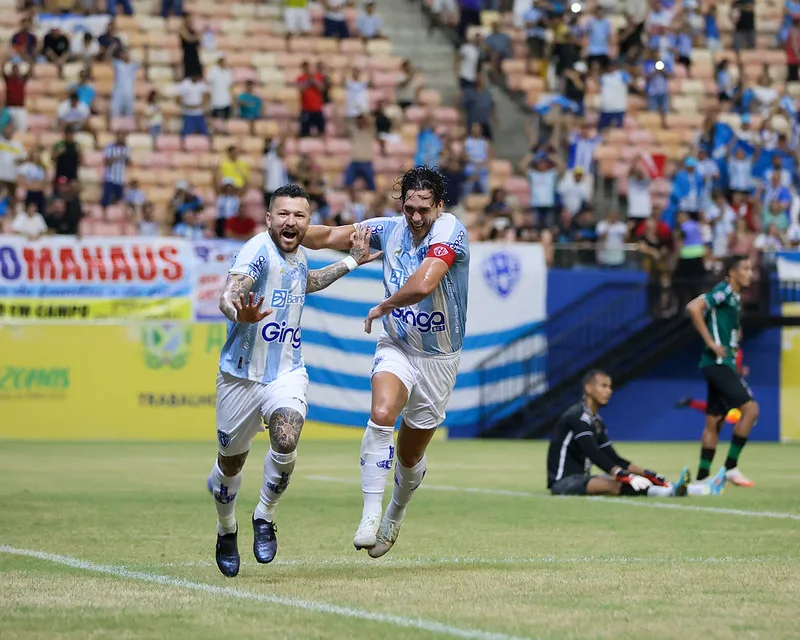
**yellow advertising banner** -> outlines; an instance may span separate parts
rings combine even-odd
[[[220,350],[225,340],[225,324],[150,323],[141,325],[96,325],[34,324],[0,325],[0,439],[194,440],[215,442],[215,384]],[[361,430],[309,424],[304,431],[304,438],[361,438]]]
[[[782,332],[780,383],[781,387],[780,394],[780,433],[781,441],[800,441],[800,327],[783,327]],[[783,304],[782,311],[783,316],[800,316],[800,303]]]
[[[192,317],[192,305],[190,297],[158,298],[61,298],[3,298],[0,302],[0,322],[9,321],[39,322],[44,321],[74,321],[127,320],[136,319],[162,321],[190,321]]]

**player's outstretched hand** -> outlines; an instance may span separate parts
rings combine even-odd
[[[258,323],[269,315],[273,313],[274,309],[269,309],[262,311],[260,308],[264,300],[263,295],[258,301],[254,301],[255,297],[253,292],[250,292],[246,298],[242,294],[238,300],[234,299],[232,302],[237,311],[237,321],[241,323]]]
[[[371,229],[365,224],[361,229],[357,229],[350,237],[351,247],[350,254],[356,261],[360,265],[367,264],[383,256],[382,250],[370,255],[370,247]]]
[[[636,491],[643,491],[650,487],[653,483],[645,477],[629,473],[630,472],[620,469],[615,473],[615,478],[618,482],[629,485]]]
[[[366,319],[365,320],[365,332],[370,334],[372,330],[372,325],[373,321],[378,319],[386,315],[385,310],[384,312],[380,304],[370,309],[370,310]]]
[[[664,476],[656,472],[651,470],[645,469],[643,476],[650,481],[653,485],[665,487],[670,486],[670,484]]]

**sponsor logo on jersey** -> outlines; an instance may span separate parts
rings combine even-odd
[[[408,280],[404,275],[402,269],[393,269],[389,278],[389,282],[400,287]]]
[[[445,321],[444,314],[439,311],[435,311],[429,314],[425,312],[415,312],[411,309],[407,308],[399,308],[392,311],[392,316],[404,323],[412,326],[417,329],[422,333],[429,333],[445,331]]]
[[[304,304],[305,298],[305,294],[292,295],[288,289],[274,289],[271,298],[270,307],[275,309],[284,308],[291,305]]]
[[[513,291],[519,282],[521,275],[521,264],[519,260],[513,253],[505,251],[501,251],[491,254],[483,263],[481,268],[484,279],[486,283],[499,297],[504,298],[508,297]]]
[[[263,267],[266,262],[266,258],[263,256],[259,256],[255,261],[250,263],[248,267],[248,275],[255,280],[257,280],[261,274]]]
[[[290,343],[293,349],[301,349],[301,331],[300,327],[290,327],[285,321],[280,323],[275,322],[271,322],[264,325],[261,331],[261,335],[264,341],[268,343],[276,342],[281,343]]]

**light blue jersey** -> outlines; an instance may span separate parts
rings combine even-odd
[[[387,298],[396,292],[418,268],[426,257],[435,257],[443,260],[451,267],[432,294],[415,305],[397,310],[383,319],[384,332],[390,337],[419,352],[434,355],[457,353],[462,349],[466,325],[469,270],[469,248],[466,228],[452,214],[443,213],[433,224],[427,236],[415,247],[405,216],[371,219],[359,224],[369,226],[372,232],[371,244],[374,249],[383,250],[384,284]]]
[[[227,339],[221,353],[219,365],[220,370],[233,376],[267,384],[288,373],[304,366],[302,355],[300,322],[305,299],[308,273],[307,259],[304,248],[300,248],[295,254],[284,254],[277,248],[268,232],[262,232],[247,242],[234,259],[228,274],[244,274],[254,279],[253,292],[257,301],[263,295],[266,307],[275,311],[257,324],[228,323]]]

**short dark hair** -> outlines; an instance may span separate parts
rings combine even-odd
[[[598,369],[591,369],[585,373],[582,379],[582,388],[594,381],[597,376],[603,376],[610,377],[605,371]]]
[[[443,175],[436,169],[427,165],[420,165],[406,172],[400,179],[401,202],[405,201],[408,191],[419,191],[430,190],[433,196],[434,206],[445,200],[445,180]]]
[[[280,187],[273,192],[269,204],[269,210],[271,210],[272,205],[277,199],[282,197],[291,198],[303,198],[308,202],[310,202],[311,198],[305,189],[301,185],[294,183],[290,183]]]
[[[730,273],[730,271],[735,269],[739,266],[741,262],[749,260],[749,256],[742,254],[735,254],[725,259],[724,264],[724,272],[726,276]]]

